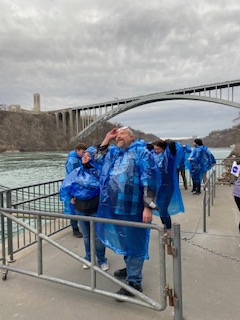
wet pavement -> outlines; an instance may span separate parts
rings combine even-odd
[[[240,293],[240,238],[238,229],[239,213],[232,196],[232,186],[217,186],[215,202],[211,209],[211,214],[207,219],[207,232],[203,232],[202,205],[203,195],[192,195],[190,190],[182,190],[186,212],[173,217],[173,221],[181,224],[182,275],[183,293],[183,314],[185,320],[240,320],[240,305],[239,301]],[[29,320],[62,320],[89,319],[104,320],[108,319],[125,320],[161,319],[168,320],[173,319],[173,307],[168,306],[164,311],[157,311],[128,303],[118,303],[115,299],[59,284],[38,279],[14,272],[8,272],[6,281],[0,281],[0,320],[20,319]],[[90,277],[90,270],[83,270],[81,264],[64,253],[44,242],[43,251],[43,271],[48,275],[89,285]],[[158,297],[157,262],[157,237],[152,232],[150,244],[150,260],[145,262],[143,273],[143,290],[146,295]],[[14,266],[36,272],[37,254],[35,247],[31,247],[15,255],[16,260]],[[52,238],[78,254],[83,254],[83,240],[74,238],[70,229],[66,229]],[[112,274],[116,269],[124,267],[123,259],[107,249],[107,255],[110,266],[108,273]],[[116,284],[99,275],[96,283],[102,288],[115,293],[119,288]],[[167,282],[172,286],[172,257],[167,255]],[[154,217],[153,223],[160,224],[159,217]]]

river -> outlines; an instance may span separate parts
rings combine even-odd
[[[65,163],[68,153],[66,152],[28,152],[24,153],[16,152],[8,152],[6,153],[0,153],[0,186],[3,186],[11,188],[29,185],[33,184],[61,179],[65,178]],[[215,157],[216,159],[220,159],[225,158],[229,155],[232,149],[230,148],[209,148]]]

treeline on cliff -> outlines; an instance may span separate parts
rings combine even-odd
[[[0,152],[9,151],[68,151],[75,147],[77,142],[82,141],[80,138],[76,139],[63,133],[63,128],[61,127],[57,130],[55,117],[48,114],[38,114],[3,111],[0,110]],[[108,122],[104,122],[102,125],[97,127],[84,141],[87,145],[97,145],[102,141],[107,132],[116,126],[122,126],[119,124]],[[158,138],[154,135],[144,133],[138,130],[133,130],[137,139],[143,139],[147,141],[152,141]]]
[[[27,151],[37,151],[58,150],[62,150],[68,143],[67,138],[63,136],[62,130],[57,130],[56,127],[55,119],[53,116],[45,114],[35,114],[14,112],[4,111],[0,111],[0,151],[10,151],[14,150]]]
[[[81,140],[80,138],[76,140],[68,135],[64,135],[62,126],[57,130],[55,118],[53,115],[43,113],[38,114],[3,111],[0,110],[0,152],[8,150],[33,151],[65,151],[74,148],[77,142]],[[240,125],[236,125],[231,128],[217,131],[212,131],[207,137],[202,137],[204,145],[211,147],[228,147],[233,144],[238,145],[240,142]],[[98,127],[83,141],[88,145],[95,145],[100,143],[108,131],[109,131],[116,126],[122,126],[118,123],[105,122]],[[143,139],[147,141],[152,141],[158,139],[155,135],[131,128],[134,132],[137,139]],[[193,145],[193,139],[189,139],[185,140],[181,140],[180,143]]]
[[[236,125],[231,128],[225,129],[224,130],[212,131],[208,136],[202,137],[197,137],[202,139],[204,144],[205,145],[209,147],[215,148],[222,147],[229,147],[232,145],[236,145],[240,143],[240,125]],[[193,143],[193,140],[195,139],[183,139],[185,140],[180,140],[181,143],[186,144],[186,143],[191,145],[192,147]]]

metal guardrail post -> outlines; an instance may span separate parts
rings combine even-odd
[[[37,242],[38,260],[38,275],[42,275],[43,273],[43,261],[42,244],[42,239],[39,235],[41,232],[42,234],[42,225],[41,216],[37,216]]]
[[[210,216],[211,212],[211,206],[213,206],[213,202],[216,194],[216,170],[212,170],[211,174],[207,180],[204,185],[203,207],[203,231],[206,232],[206,214],[208,210],[208,216]]]
[[[213,185],[213,198],[217,197],[216,196],[216,170],[214,170]]]
[[[14,262],[13,253],[13,243],[12,220],[8,219],[7,220],[7,224],[8,242],[8,248],[9,262]],[[11,208],[12,207],[11,200],[11,190],[7,190],[6,193],[6,206],[7,208]]]
[[[91,253],[91,285],[93,291],[96,287],[96,272],[93,267],[96,265],[95,247],[95,225],[93,221],[90,221],[90,243],[91,249],[90,247]]]
[[[177,320],[183,320],[183,316],[182,297],[182,280],[181,259],[181,247],[180,228],[180,224],[173,224],[172,228],[173,232],[173,238],[172,236],[173,244],[173,276],[174,298],[174,319]]]
[[[5,231],[4,220],[5,220],[3,215],[1,213],[1,235],[2,251],[2,257],[0,257],[0,260],[2,260],[3,265],[6,265],[6,255],[5,238]],[[3,207],[3,193],[0,193],[0,207],[4,208]]]
[[[204,190],[203,205],[203,231],[206,232],[206,191]]]
[[[0,260],[2,259],[4,265],[6,265],[6,254],[5,239],[5,234],[4,221],[4,217],[1,213],[1,235],[2,251],[2,258]]]
[[[209,187],[207,191],[208,195],[207,194],[208,201],[207,199],[208,207],[208,215],[210,218],[210,214],[211,212],[210,213],[211,205],[210,201],[211,197],[211,191],[212,193],[210,181],[209,179]]]
[[[166,308],[167,301],[166,292],[165,293],[166,287],[166,256],[165,243],[163,240],[163,239],[165,232],[164,228],[162,228],[158,234],[158,243],[160,244],[159,249],[159,262],[161,258],[162,266],[161,268],[160,266],[159,288],[160,286],[160,304]]]

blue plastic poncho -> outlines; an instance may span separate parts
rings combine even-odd
[[[182,170],[190,169],[189,168],[189,161],[188,159],[192,151],[191,147],[187,144],[182,146],[183,150],[184,153],[181,161],[179,165],[179,169]]]
[[[177,168],[183,156],[183,150],[180,144],[176,143],[176,155],[173,155],[170,151],[168,147],[160,154],[155,154],[154,158],[158,166],[158,173],[160,174],[162,182],[157,195],[156,202],[160,209],[160,213],[154,209],[153,214],[155,215],[162,216],[166,214],[165,212],[161,215],[161,208],[165,209],[167,204],[167,211],[169,215],[173,215],[180,212],[184,212],[184,207],[181,194],[177,173]]]
[[[204,151],[204,160],[203,171],[205,172],[209,171],[216,162],[215,158],[210,151],[206,146],[202,146]]]
[[[91,157],[91,160],[89,161],[93,161],[94,157],[96,153],[97,149],[95,146],[91,146],[87,148],[84,152],[85,153],[89,153]]]
[[[75,169],[81,166],[82,164],[81,159],[77,154],[76,150],[71,150],[73,151],[69,152],[67,160],[65,164],[66,174],[68,174],[74,170]]]
[[[144,208],[143,201],[143,188],[147,187],[152,190],[155,195],[158,189],[158,178],[156,174],[156,164],[150,152],[145,147],[146,143],[142,141],[134,141],[130,146],[123,151],[119,148],[114,146],[110,146],[106,155],[98,158],[98,161],[103,161],[103,166],[100,181],[100,200],[98,212],[98,217],[108,218],[112,219],[142,222],[142,213]],[[139,255],[147,259],[148,257],[148,246],[150,230],[138,228],[119,226],[111,224],[106,224],[98,223],[97,228],[98,236],[105,245],[119,254],[128,255]]]
[[[66,169],[67,175],[66,179],[64,180],[64,184],[68,185],[69,188],[69,183],[71,186],[71,182],[72,176],[76,178],[78,173],[81,174],[77,171],[75,171],[75,173],[69,177],[67,176],[72,172],[77,169],[81,167],[82,169],[82,158],[80,158],[77,154],[75,150],[74,150],[69,153],[68,158],[65,165]],[[70,214],[74,215],[75,213],[74,205],[70,203],[72,197],[70,190],[65,189],[64,194],[63,196],[63,190],[62,193],[62,199],[60,200],[64,201],[64,213],[66,214]],[[95,146],[91,146],[84,151],[90,154],[91,158],[89,162],[93,165],[93,161],[96,150],[97,150]],[[100,168],[95,165],[96,170]],[[84,170],[80,172],[87,172]]]
[[[71,197],[75,197],[81,200],[88,200],[93,198],[99,195],[100,187],[99,181],[100,175],[100,171],[94,167],[87,169],[83,167],[78,168],[73,171],[64,179],[60,189],[59,196],[60,194],[60,200],[65,202],[67,200],[71,199]],[[67,214],[67,213],[72,214],[71,212],[63,212]]]
[[[204,155],[205,153],[204,148],[206,147],[202,146],[198,146],[194,147],[191,154],[190,153],[190,158],[192,159],[190,162],[189,168],[190,174],[193,180],[199,180],[199,178],[201,182],[203,176],[204,170]]]

